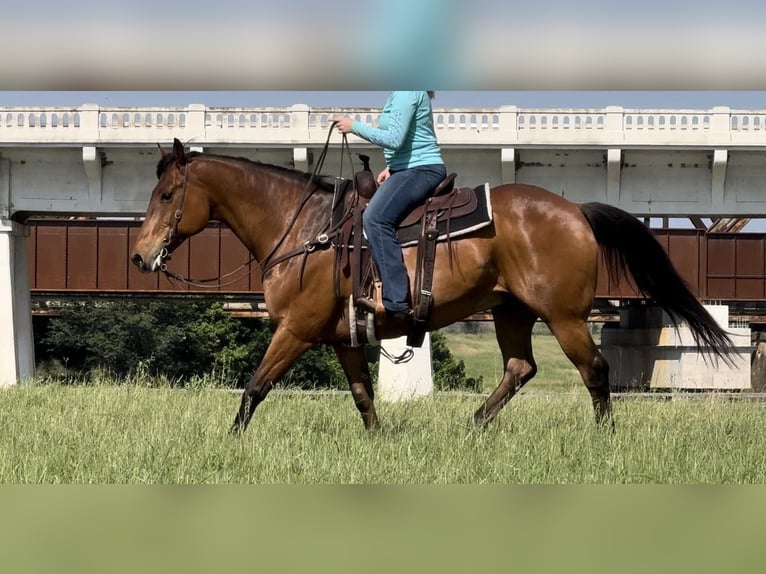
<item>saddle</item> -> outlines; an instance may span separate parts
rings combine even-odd
[[[426,331],[426,326],[433,302],[431,290],[437,241],[444,240],[449,241],[455,232],[469,232],[491,222],[488,186],[455,188],[456,173],[451,173],[437,187],[429,198],[404,218],[397,231],[401,246],[417,246],[414,286],[412,294],[413,321],[407,336],[407,345],[415,347],[422,346]],[[352,346],[357,346],[363,342],[376,343],[373,314],[368,314],[358,321],[357,309],[356,301],[363,296],[376,302],[376,315],[384,314],[378,269],[366,246],[362,231],[362,213],[377,189],[375,178],[365,161],[365,169],[354,174],[353,183],[333,211],[333,228],[341,230],[336,236],[336,293],[339,293],[339,271],[352,278],[352,296],[349,302],[349,314],[351,318]],[[451,266],[453,252],[448,248]]]

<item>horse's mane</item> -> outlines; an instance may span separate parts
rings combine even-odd
[[[265,163],[247,158],[243,157],[238,157],[198,152],[188,152],[185,157],[190,162],[197,158],[214,158],[245,163],[257,168],[265,169],[279,173],[298,180],[305,184],[311,178],[311,174],[298,170],[281,166]],[[170,164],[174,162],[176,158],[174,153],[169,153],[162,156],[157,164],[156,171],[158,180]],[[324,175],[319,175],[315,177],[315,182],[321,190],[330,192],[334,192],[332,178]]]

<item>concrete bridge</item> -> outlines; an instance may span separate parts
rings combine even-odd
[[[34,371],[25,221],[29,215],[84,214],[103,216],[143,216],[154,181],[157,142],[166,145],[176,136],[194,149],[239,156],[310,171],[326,137],[333,116],[345,113],[371,123],[377,121],[377,109],[343,110],[296,105],[286,108],[211,108],[194,104],[179,108],[111,108],[88,105],[71,108],[0,108],[0,386],[31,376]],[[761,187],[766,175],[766,110],[737,110],[721,107],[708,110],[560,109],[522,109],[506,106],[492,109],[435,109],[435,125],[449,170],[459,172],[458,184],[517,182],[537,184],[574,201],[600,201],[616,205],[638,216],[749,218],[766,215],[766,194]],[[353,149],[371,155],[373,170],[384,167],[381,151],[351,137]],[[325,173],[340,173],[341,158],[339,152],[327,158]],[[345,160],[343,175],[350,176],[354,169]],[[331,145],[338,147],[341,141],[336,135]]]
[[[766,111],[739,111],[721,107],[708,110],[631,110],[614,107],[591,110],[531,110],[509,106],[493,109],[435,109],[435,125],[450,170],[459,172],[459,184],[515,182],[535,183],[576,201],[605,201],[639,215],[759,216],[765,212],[766,196],[760,189],[766,171]],[[308,171],[326,136],[329,123],[336,114],[347,113],[364,121],[375,122],[378,111],[369,109],[313,109],[300,105],[279,109],[207,108],[198,104],[180,108],[104,108],[88,104],[77,108],[0,108],[0,216],[7,219],[19,213],[76,213],[142,215],[152,183],[157,143],[167,144],[176,136],[194,149],[233,154]],[[373,156],[373,168],[383,168],[382,153],[360,140],[351,137],[352,144]],[[331,174],[340,170],[340,154],[331,155],[324,170]]]

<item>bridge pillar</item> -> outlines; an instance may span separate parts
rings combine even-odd
[[[728,150],[724,149],[714,149],[712,169],[712,205],[717,209],[723,209],[724,203],[725,182],[728,159]]]
[[[502,182],[506,184],[516,183],[516,152],[515,148],[502,148],[501,151],[502,173]]]
[[[310,172],[310,165],[308,149],[304,147],[293,148],[293,160],[295,169],[305,172]]]
[[[685,325],[675,328],[661,308],[650,305],[637,305],[620,309],[620,326],[606,324],[601,335],[601,351],[610,366],[610,387],[615,390],[638,389],[695,390],[751,390],[751,336],[749,328],[729,327],[729,310],[727,305],[704,305],[710,314],[729,334],[736,348],[733,357],[734,367],[714,359],[710,353],[703,355],[696,348],[690,329]]]
[[[608,148],[607,153],[607,202],[614,206],[619,205],[620,197],[621,174],[622,160],[622,149],[616,148]]]
[[[88,190],[90,202],[98,203],[102,201],[102,168],[101,157],[95,146],[83,146],[83,163],[88,183]]]
[[[3,219],[0,222],[0,387],[15,385],[21,380],[31,378],[34,374],[34,350],[31,311],[31,302],[27,264],[26,238],[29,232],[28,227]]]
[[[377,396],[383,401],[394,402],[419,398],[433,394],[433,380],[431,356],[431,343],[430,334],[426,333],[423,345],[419,348],[413,348],[413,356],[409,361],[396,364],[381,353],[379,363]],[[407,350],[406,337],[381,341],[381,348],[394,357],[400,356]]]

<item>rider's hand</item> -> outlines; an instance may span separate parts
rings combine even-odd
[[[390,177],[390,173],[388,168],[386,168],[378,174],[376,181],[379,185],[383,183],[384,181]]]
[[[333,120],[336,124],[336,128],[340,133],[347,134],[351,132],[354,121],[352,118],[344,117],[338,117]]]

